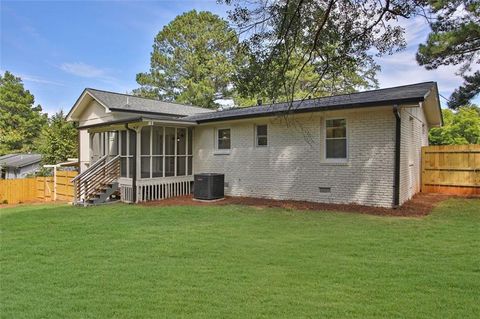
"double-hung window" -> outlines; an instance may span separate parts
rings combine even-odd
[[[256,125],[255,130],[255,137],[256,135],[255,142],[257,147],[261,147],[269,145],[268,144],[268,129],[267,125]]]
[[[327,119],[325,125],[326,129],[325,140],[325,158],[328,160],[347,160],[347,123],[346,119],[342,118],[343,119]]]
[[[217,129],[216,140],[216,149],[219,151],[229,151],[231,147],[231,130],[229,129]]]

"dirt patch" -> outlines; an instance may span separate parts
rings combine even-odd
[[[395,209],[384,208],[350,204],[349,205],[339,204],[318,203],[301,201],[283,200],[276,200],[260,198],[242,197],[226,197],[224,200],[212,202],[195,201],[191,196],[183,196],[157,201],[141,203],[142,205],[149,206],[211,206],[234,205],[243,205],[257,207],[290,209],[319,211],[321,210],[351,212],[365,214],[388,216],[395,216],[416,217],[428,215],[438,203],[452,196],[437,194],[431,194],[419,193],[399,208]]]

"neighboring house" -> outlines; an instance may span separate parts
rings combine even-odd
[[[402,204],[420,190],[421,147],[428,144],[428,129],[442,125],[442,115],[435,81],[383,89],[293,102],[217,111],[86,88],[67,116],[68,120],[77,122],[80,134],[80,176],[77,180],[79,197],[88,199],[97,187],[91,185],[118,182],[122,201],[130,202],[153,200],[190,193],[195,172],[225,173],[225,194],[233,196],[246,196],[334,203],[352,203],[375,206],[394,207]],[[98,182],[87,181],[97,175]]]
[[[36,173],[40,169],[41,155],[39,154],[8,154],[0,157],[0,169],[1,173],[0,178],[3,179],[14,179],[23,178],[27,177],[27,175]]]

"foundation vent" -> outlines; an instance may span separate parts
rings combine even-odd
[[[331,187],[319,187],[319,192],[322,193],[331,193]]]

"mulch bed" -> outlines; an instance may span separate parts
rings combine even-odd
[[[159,201],[145,202],[141,205],[150,206],[211,206],[234,205],[244,205],[263,208],[279,208],[301,210],[324,211],[337,211],[386,216],[418,217],[428,215],[438,203],[452,196],[447,195],[419,193],[410,200],[400,207],[396,209],[382,208],[351,204],[333,204],[286,200],[276,200],[260,198],[242,197],[227,197],[223,200],[210,202],[199,201],[193,200],[192,196],[182,196]]]

